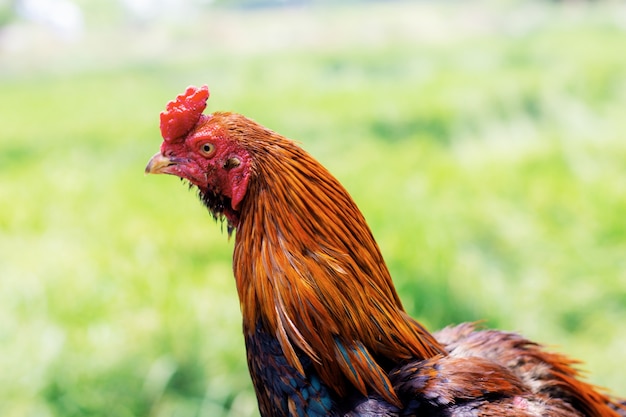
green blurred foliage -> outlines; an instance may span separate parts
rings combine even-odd
[[[514,330],[584,360],[591,381],[625,394],[624,370],[626,336],[626,121],[626,54],[626,31],[620,4],[549,6],[532,2],[524,5],[394,3],[353,8],[321,8],[249,12],[210,11],[183,20],[111,27],[96,24],[78,43],[66,44],[35,38],[25,51],[3,50],[0,71],[0,322],[0,414],[10,416],[255,416],[256,404],[246,368],[238,304],[230,264],[232,243],[201,206],[193,193],[170,177],[144,177],[142,168],[160,144],[157,113],[189,84],[210,84],[209,110],[236,110],[300,142],[337,175],[360,205],[382,248],[407,309],[432,329],[464,321],[484,320],[488,326]]]

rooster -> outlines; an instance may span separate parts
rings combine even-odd
[[[463,324],[431,333],[404,311],[382,256],[365,219],[343,186],[319,163],[294,142],[241,115],[225,112],[203,115],[209,95],[208,87],[190,87],[169,104],[160,116],[162,147],[149,161],[145,173],[176,175],[198,189],[200,198],[214,218],[226,222],[229,235],[235,233],[233,269],[241,307],[248,365],[262,416],[393,416],[626,416],[625,404],[580,379],[573,360],[548,350],[514,333],[480,329],[471,324]]]

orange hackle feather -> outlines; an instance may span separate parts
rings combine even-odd
[[[198,186],[203,201],[216,217],[224,217],[236,232],[233,265],[247,341],[260,340],[259,335],[270,335],[273,341],[247,354],[256,372],[265,366],[250,356],[263,353],[263,347],[279,349],[306,391],[318,375],[324,386],[310,391],[325,396],[327,386],[332,393],[315,409],[354,410],[347,415],[360,415],[359,406],[366,415],[379,415],[366,407],[384,407],[386,415],[441,415],[582,417],[626,417],[626,407],[580,379],[573,360],[546,350],[514,333],[475,329],[473,324],[464,324],[432,334],[405,313],[380,251],[365,220],[346,190],[323,166],[292,141],[236,113],[202,114],[208,98],[208,87],[191,88],[171,102],[161,116],[161,128],[164,140],[161,150],[149,163],[146,171],[176,174]],[[288,374],[272,388],[272,377],[253,375],[262,414],[302,415],[307,405],[303,394],[285,398],[283,387],[297,388],[298,382]],[[334,404],[352,396],[355,390],[362,394],[363,403]],[[211,165],[207,164],[218,144],[224,153]],[[377,404],[378,396],[390,404]],[[201,149],[205,157],[194,159]]]
[[[341,395],[345,393],[348,381],[365,395],[372,390],[394,404],[400,404],[386,374],[374,358],[380,356],[399,362],[411,359],[429,358],[444,353],[443,348],[432,335],[404,312],[381,253],[361,213],[340,183],[320,164],[293,142],[237,114],[216,113],[210,118],[214,124],[217,118],[224,129],[237,134],[236,140],[250,153],[255,174],[248,187],[248,197],[241,208],[243,214],[238,222],[233,263],[245,329],[253,330],[259,320],[277,337],[288,360],[294,368],[303,371],[295,347],[313,359],[315,368],[323,381]]]
[[[398,364],[429,360],[437,370],[442,365],[437,361],[447,354],[447,349],[430,333],[405,313],[379,249],[363,216],[343,186],[319,163],[293,142],[237,114],[213,113],[212,123],[218,121],[251,155],[255,180],[249,184],[248,197],[241,208],[242,216],[238,222],[233,262],[245,328],[253,331],[258,320],[275,333],[287,358],[296,369],[302,371],[296,348],[314,360],[314,365],[322,380],[340,395],[346,394],[346,384],[350,384],[366,395],[372,391],[399,407],[401,403],[386,370],[382,369],[375,358],[381,357]],[[486,361],[475,359],[468,362],[454,358],[446,363],[456,366],[465,378],[466,397],[477,395],[476,388],[487,396],[507,392],[511,398],[521,392],[517,380],[510,380],[511,372],[500,375],[496,370],[514,366],[513,361],[522,357],[535,367],[529,372],[545,369],[546,393],[560,389],[585,415],[597,417],[618,417],[617,413],[607,406],[611,400],[593,386],[578,379],[572,362],[560,355],[547,353],[519,336],[519,344],[508,345],[502,337],[510,334],[493,331],[493,340],[500,340],[499,360],[510,358],[503,366],[485,365]],[[477,345],[475,355],[486,354],[484,346]],[[484,386],[475,386],[477,378],[483,378]],[[472,373],[462,371],[473,364]],[[486,344],[489,339],[485,337],[480,343]]]

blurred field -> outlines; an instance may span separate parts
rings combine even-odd
[[[298,141],[333,171],[352,193],[371,224],[408,310],[432,329],[463,321],[485,320],[486,325],[516,331],[584,360],[590,380],[626,396],[626,116],[626,6],[621,2],[593,4],[511,3],[400,3],[251,11],[213,10],[142,24],[121,21],[98,10],[88,17],[89,29],[81,40],[66,44],[24,22],[1,33],[5,46],[0,56],[0,412],[6,416],[257,416],[256,404],[245,364],[239,309],[230,266],[232,245],[191,193],[172,177],[144,177],[144,164],[159,147],[158,112],[189,84],[210,84],[209,110],[236,110]],[[26,35],[20,48],[6,48],[8,36]],[[111,27],[102,15],[118,23]]]

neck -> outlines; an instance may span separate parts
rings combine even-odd
[[[379,249],[361,213],[345,190],[334,177],[309,155],[290,141],[267,131],[267,137],[256,137],[256,145],[265,150],[254,156],[258,175],[250,183],[246,199],[242,205],[237,231],[234,255],[234,271],[243,315],[246,338],[253,337],[258,325],[266,332],[276,338],[288,363],[301,374],[305,374],[301,358],[307,358],[323,382],[340,396],[355,388],[364,395],[374,391],[391,403],[400,404],[386,374],[390,367],[410,359],[424,359],[442,353],[443,349],[430,333],[405,313]]]

